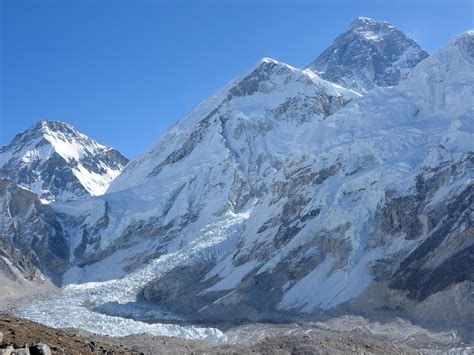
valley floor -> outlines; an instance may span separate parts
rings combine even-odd
[[[22,347],[26,344],[41,342],[48,344],[54,353],[80,353],[151,354],[181,354],[260,353],[265,354],[269,353],[288,354],[294,353],[319,354],[474,354],[474,347],[462,343],[454,333],[433,333],[401,320],[388,323],[369,322],[361,317],[344,316],[323,323],[299,324],[254,324],[238,326],[229,330],[225,333],[229,341],[219,343],[202,340],[193,340],[174,337],[155,336],[143,334],[120,337],[98,336],[82,330],[72,329],[55,329],[0,311],[0,330],[4,336],[3,343]]]

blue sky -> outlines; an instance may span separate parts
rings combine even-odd
[[[418,41],[423,48],[432,52],[457,34],[473,28],[473,0],[325,1],[216,0],[212,1],[93,0],[1,0],[1,60],[0,145],[6,144],[19,132],[26,129],[42,117],[66,121],[100,142],[117,148],[130,158],[134,158],[158,138],[163,131],[200,102],[262,57],[271,57],[298,67],[307,64],[328,46],[359,15],[389,21]]]

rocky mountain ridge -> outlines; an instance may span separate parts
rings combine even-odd
[[[129,160],[122,155],[117,150],[101,145],[78,131],[65,122],[42,120],[31,128],[19,134],[7,145],[0,149],[0,174],[33,191],[44,201],[67,201],[86,198],[103,194],[112,180],[120,173]]]

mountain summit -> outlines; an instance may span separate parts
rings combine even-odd
[[[65,201],[78,199],[103,194],[112,180],[120,173],[129,160],[116,150],[100,144],[79,132],[69,124],[57,121],[42,120],[31,128],[17,135],[9,145],[0,148],[0,174],[33,191],[44,201],[52,201],[56,200]]]
[[[315,60],[306,67],[317,73],[325,79],[362,93],[378,86],[392,86],[398,84],[416,64],[429,55],[417,43],[395,27],[386,21],[378,21],[365,17],[358,17],[350,26],[348,30],[336,38],[332,45],[328,48]]]

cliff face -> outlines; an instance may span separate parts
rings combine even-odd
[[[69,239],[54,211],[47,205],[43,204],[35,194],[12,181],[0,178],[0,214],[2,222],[1,226],[0,251],[0,262],[2,266],[3,274],[13,281],[27,280],[32,281],[44,280],[44,274],[51,278],[59,285],[61,284],[61,276],[69,267]]]

